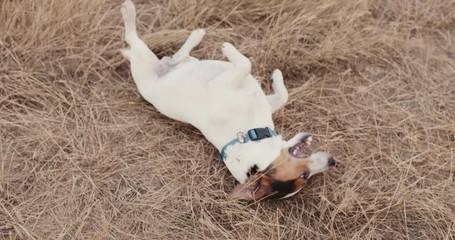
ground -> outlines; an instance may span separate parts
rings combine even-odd
[[[274,114],[277,131],[287,138],[302,130],[314,133],[316,147],[332,152],[338,161],[337,167],[311,179],[309,186],[290,200],[246,203],[229,200],[228,193],[235,184],[233,177],[217,160],[218,153],[195,128],[166,118],[140,97],[130,74],[128,62],[117,51],[125,47],[119,1],[87,0],[2,0],[0,7],[0,239],[455,239],[455,0],[414,0],[404,1],[354,0],[350,1],[332,0],[234,0],[201,0],[137,1],[139,34],[160,58],[175,52],[193,28],[207,28],[207,36],[192,55],[200,58],[223,59],[220,48],[222,41],[231,42],[253,62],[253,72],[266,90],[270,93],[270,73],[275,68],[282,69],[291,98],[286,107]]]

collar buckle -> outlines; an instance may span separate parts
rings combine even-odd
[[[249,130],[248,133],[249,136],[252,141],[256,141],[261,140],[265,138],[269,138],[273,136],[274,136],[274,134],[270,128],[266,127],[267,128],[257,128]]]
[[[223,164],[225,157],[225,151],[228,146],[233,144],[238,143],[242,144],[251,141],[258,141],[263,139],[272,137],[277,136],[277,133],[271,129],[267,127],[263,128],[257,128],[249,130],[246,134],[243,132],[238,132],[235,138],[224,146],[221,151],[220,154],[220,160]]]

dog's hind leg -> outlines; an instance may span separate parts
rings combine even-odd
[[[188,57],[192,49],[198,45],[202,40],[202,39],[206,32],[204,29],[197,29],[192,31],[190,35],[182,46],[172,57],[175,62],[179,62],[184,59]]]
[[[130,49],[121,50],[121,53],[130,61],[133,78],[142,96],[146,89],[150,88],[152,83],[157,77],[157,72],[160,63],[156,56],[138,36],[136,28],[136,10],[134,4],[130,0],[126,0],[121,7],[121,11],[125,26],[125,41],[130,45]]]
[[[222,51],[225,57],[227,57],[229,61],[233,64],[232,68],[227,70],[223,73],[214,79],[211,83],[234,89],[239,87],[246,78],[251,72],[251,61],[246,57],[239,52],[234,46],[229,43],[224,43],[222,47]]]
[[[276,111],[285,105],[288,99],[288,92],[284,84],[283,77],[281,71],[277,69],[276,68],[272,74],[272,79],[273,81],[272,86],[274,93],[275,94],[268,95],[266,96],[269,103],[272,109],[272,113]]]

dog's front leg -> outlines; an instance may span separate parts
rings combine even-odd
[[[277,69],[275,69],[272,75],[272,79],[273,81],[272,86],[274,93],[274,94],[266,96],[269,103],[272,109],[272,113],[276,111],[285,105],[288,99],[288,92],[284,84],[283,77],[281,71]]]
[[[223,87],[234,89],[239,87],[245,79],[251,72],[251,61],[246,57],[239,52],[234,46],[229,43],[224,43],[222,49],[223,53],[233,65],[232,68],[226,71],[222,74],[215,78],[212,82],[212,84],[220,85]]]

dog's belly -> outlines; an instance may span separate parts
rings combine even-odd
[[[167,116],[176,120],[188,123],[199,129],[209,141],[213,143],[219,149],[227,142],[233,138],[237,132],[259,127],[273,127],[270,107],[262,90],[259,84],[253,76],[249,75],[238,89],[214,88],[209,88],[207,84],[232,66],[230,62],[192,59],[186,62],[181,63],[159,78],[153,92],[150,97],[145,98],[150,102],[162,113]]]
[[[175,66],[170,66],[166,73],[159,77],[159,81],[165,81],[169,83],[175,82],[176,84],[181,83],[182,80],[189,82],[193,84],[205,84],[209,81],[211,81],[231,67],[233,66],[232,63],[223,61],[211,60],[200,60],[193,58],[189,58],[188,60],[179,64]]]

